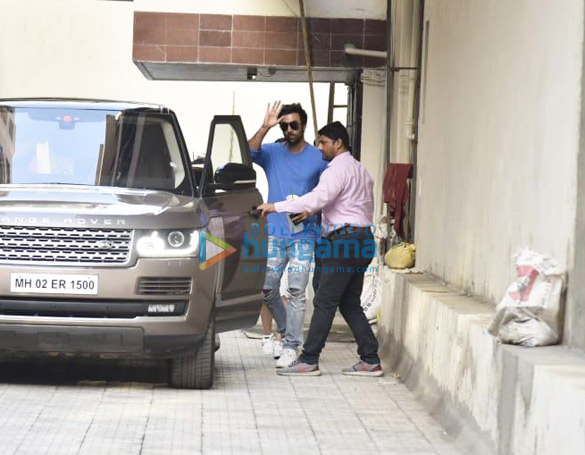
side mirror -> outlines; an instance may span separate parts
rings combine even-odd
[[[226,189],[245,188],[254,187],[256,182],[256,171],[250,166],[237,163],[228,163],[216,170],[214,177],[214,181],[217,188]]]

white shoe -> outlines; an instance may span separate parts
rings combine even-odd
[[[267,355],[273,355],[275,342],[273,333],[269,335],[267,335],[263,336],[262,341],[262,354]]]
[[[292,365],[297,359],[298,355],[296,350],[291,348],[285,348],[276,363],[276,368],[286,368]]]
[[[276,359],[280,358],[281,355],[283,351],[282,340],[276,340],[274,341],[273,350],[273,357]]]

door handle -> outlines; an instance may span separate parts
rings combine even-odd
[[[250,211],[248,212],[251,217],[258,219],[260,218],[262,214],[262,210],[257,209],[256,205],[255,207],[254,205]]]

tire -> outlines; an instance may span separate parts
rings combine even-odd
[[[213,383],[214,368],[215,338],[214,319],[212,318],[210,322],[204,339],[195,352],[183,357],[169,360],[169,384],[171,388],[186,389],[208,389],[212,387]]]

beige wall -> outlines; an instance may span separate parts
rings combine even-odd
[[[267,103],[278,98],[286,102],[301,102],[311,117],[309,88],[307,83],[202,82],[171,82],[146,80],[132,61],[132,34],[134,5],[130,2],[83,1],[77,0],[0,0],[1,19],[0,36],[0,98],[44,96],[82,97],[128,100],[159,103],[168,106],[177,113],[191,153],[196,154],[204,152],[206,146],[209,124],[214,114],[238,114],[242,116],[247,133],[252,135],[261,123]],[[328,84],[315,84],[318,124],[323,125],[326,121],[328,97]],[[275,128],[266,139],[272,141],[281,135]],[[309,127],[306,139],[312,142],[314,135]]]
[[[361,161],[375,180],[374,193],[375,202],[374,207],[374,224],[379,218],[385,211],[383,204],[382,185],[385,169],[385,126],[386,104],[385,71],[375,70],[366,70],[362,76],[363,88],[363,104],[361,142]]]
[[[547,0],[484,1],[480,0],[431,0],[426,2],[426,19],[430,24],[428,62],[420,128],[419,167],[416,220],[417,265],[456,285],[497,302],[514,276],[511,256],[518,248],[526,245],[537,251],[551,254],[566,268],[571,268],[576,204],[576,169],[578,152],[583,25],[583,1],[552,2]]]
[[[205,153],[210,122],[214,114],[241,114],[248,135],[253,135],[262,121],[267,103],[278,98],[285,102],[301,102],[309,116],[309,127],[312,123],[308,83],[201,82],[147,81],[132,61],[133,2],[66,0],[0,0],[0,98],[29,97],[67,97],[113,99],[158,103],[173,109],[177,114],[191,154],[196,155]],[[327,120],[328,84],[315,84],[318,126],[323,126]],[[282,134],[275,127],[267,136],[266,141],[276,140]],[[259,188],[265,194],[266,185],[261,170],[259,176]],[[314,135],[310,126],[305,138],[312,143]]]
[[[393,83],[392,110],[392,124],[390,144],[391,162],[408,163],[413,162],[413,144],[414,100],[417,71],[402,70],[394,73]],[[419,25],[418,1],[399,1],[393,3],[393,33],[395,46],[394,53],[394,67],[417,67],[417,60]]]
[[[299,0],[224,0],[220,1],[198,0],[134,0],[137,10],[144,11],[156,11],[190,13],[227,14],[285,16],[299,16]],[[386,0],[305,0],[305,14],[310,17],[332,17],[380,19],[385,19],[386,11]]]

